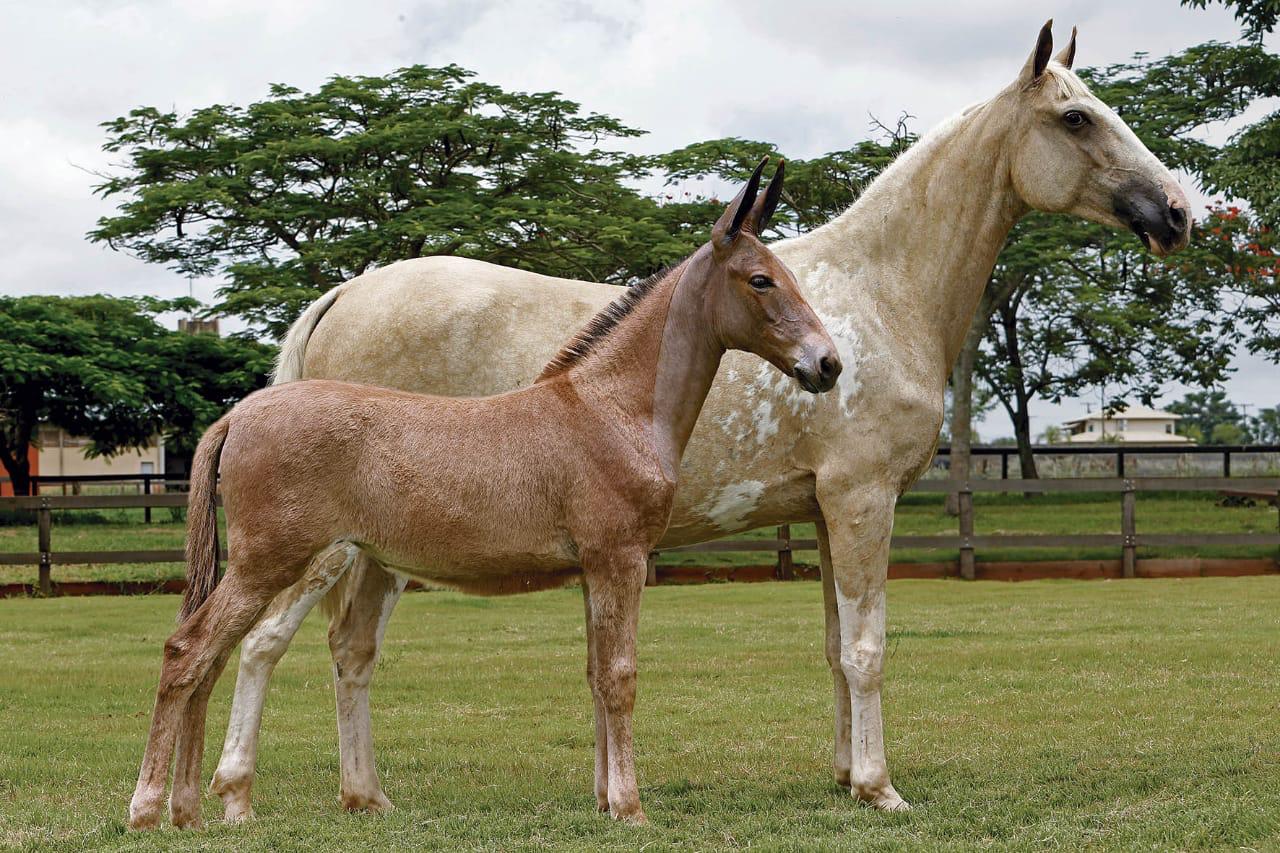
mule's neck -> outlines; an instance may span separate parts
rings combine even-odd
[[[707,288],[711,257],[706,245],[654,286],[606,336],[594,344],[589,353],[565,372],[581,396],[611,407],[624,418],[634,419],[648,433],[661,468],[668,481],[675,482],[684,451],[713,382],[725,349],[716,332],[715,318],[708,316]]]
[[[885,328],[910,339],[910,347],[930,353],[930,370],[944,379],[957,355],[993,266],[1011,228],[1027,209],[1014,190],[1006,146],[1010,126],[1003,94],[963,112],[930,132],[880,175],[847,212],[809,234],[774,245],[775,251],[802,274],[812,302],[823,314],[840,317],[875,311]],[[823,265],[837,275],[821,275]]]

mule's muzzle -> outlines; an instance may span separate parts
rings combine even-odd
[[[835,385],[842,370],[842,364],[837,354],[833,351],[808,353],[793,366],[792,373],[804,390],[815,394],[831,390]]]
[[[1176,198],[1172,198],[1162,188],[1136,183],[1126,185],[1117,193],[1113,202],[1114,213],[1135,233],[1148,250],[1161,257],[1185,247],[1189,240],[1191,223],[1186,207],[1186,202],[1179,191]]]

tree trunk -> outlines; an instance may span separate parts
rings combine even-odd
[[[1038,474],[1032,449],[1032,441],[1029,408],[1030,395],[1026,385],[1026,375],[1020,352],[1017,326],[1016,313],[1010,310],[1001,310],[1001,321],[1006,340],[1006,349],[1008,353],[1015,398],[1010,413],[1014,428],[1020,464],[1020,477],[1024,479],[1038,479]]]
[[[971,467],[973,377],[978,350],[985,332],[987,318],[981,310],[972,323],[951,374],[952,406],[950,425],[950,444],[949,467],[950,481],[955,488],[969,479]],[[946,495],[945,512],[952,517],[959,515],[959,496],[954,490]]]
[[[0,450],[0,460],[8,477],[15,496],[27,496],[31,494],[31,484],[30,465],[27,446],[22,446],[12,453],[7,450]]]
[[[8,422],[11,429],[0,432],[0,462],[8,476],[15,496],[27,496],[31,494],[31,481],[29,451],[35,426],[34,414],[25,415],[21,410],[15,420]]]

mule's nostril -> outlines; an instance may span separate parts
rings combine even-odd
[[[819,375],[824,380],[831,380],[840,373],[841,366],[838,360],[828,356],[822,356],[819,361]]]

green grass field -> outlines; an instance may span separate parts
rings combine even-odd
[[[590,703],[584,680],[580,597],[574,589],[498,600],[431,592],[406,596],[393,619],[372,697],[383,782],[398,810],[382,817],[343,814],[336,805],[337,763],[327,651],[319,620],[309,621],[280,667],[267,708],[255,822],[239,828],[221,825],[218,802],[205,798],[207,829],[192,835],[126,833],[123,822],[145,736],[162,644],[178,602],[174,596],[0,601],[0,844],[29,849],[370,850],[393,849],[912,849],[1280,849],[1280,577],[1157,581],[985,583],[898,580],[890,584],[890,637],[885,694],[888,750],[897,788],[917,807],[910,815],[886,815],[858,806],[829,780],[830,680],[822,657],[820,588],[814,583],[661,587],[645,591],[636,736],[642,794],[652,824],[640,829],[615,824],[593,812]],[[205,779],[215,765],[233,680],[227,676],[212,700]]]
[[[1014,533],[1120,533],[1120,504],[1118,495],[1082,494],[1042,496],[1028,499],[1020,495],[976,494],[976,529],[979,534]],[[55,551],[181,549],[186,530],[179,514],[155,509],[151,526],[143,524],[141,510],[56,513],[52,539]],[[1138,531],[1149,533],[1240,532],[1276,532],[1277,509],[1267,506],[1228,508],[1216,506],[1216,493],[1158,493],[1140,495],[1137,504]],[[905,535],[943,535],[956,533],[957,521],[944,513],[940,495],[910,493],[900,501],[894,532]],[[174,564],[54,566],[54,580],[152,580],[182,577],[183,566]],[[979,560],[1118,559],[1117,549],[1008,548],[979,551]],[[1210,548],[1169,547],[1140,549],[1140,557],[1242,557],[1277,556],[1276,547],[1217,546]],[[770,563],[772,555],[758,552],[733,553],[687,553],[663,555],[661,564],[707,566]],[[0,525],[0,552],[36,551],[35,525]],[[932,549],[896,549],[891,556],[895,562],[927,562],[956,559],[955,551]],[[0,566],[0,583],[35,582],[35,566]],[[795,538],[813,538],[813,525],[792,525]],[[817,552],[797,552],[798,562],[816,564]],[[767,528],[745,536],[773,537],[776,531]]]

